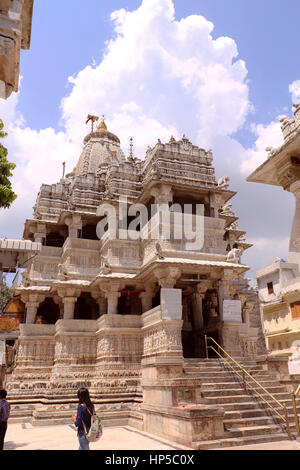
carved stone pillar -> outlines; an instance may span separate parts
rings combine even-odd
[[[65,320],[73,319],[74,317],[74,312],[75,304],[77,300],[77,297],[64,297],[63,300],[64,309],[63,318]]]
[[[151,194],[154,198],[155,205],[156,204],[168,204],[168,203],[173,201],[173,194],[171,186],[163,184],[162,184],[151,189]]]
[[[176,281],[180,278],[181,274],[181,272],[180,268],[176,267],[168,267],[166,268],[158,268],[154,270],[154,274],[157,279],[161,288],[174,288]]]
[[[67,217],[65,221],[65,222],[69,229],[69,234],[68,234],[70,238],[78,238],[79,232],[82,228],[82,221],[81,216],[77,215],[72,215],[74,216]]]
[[[196,329],[200,329],[203,328],[203,300],[205,296],[205,293],[207,289],[207,286],[202,284],[203,283],[198,283],[200,284],[197,284],[194,296],[194,304],[195,306],[193,318],[195,327]]]
[[[97,300],[99,307],[99,316],[101,316],[107,313],[107,299],[103,298],[105,297],[101,297],[97,299]]]
[[[111,292],[107,293],[107,314],[110,315],[114,315],[118,313],[118,300],[121,294],[119,293],[121,292]]]
[[[148,285],[143,293],[140,294],[140,297],[142,305],[142,313],[144,313],[152,309],[152,300],[155,294],[155,285]]]
[[[28,301],[26,304],[26,323],[29,324],[34,324],[35,322],[37,311],[37,310],[39,306],[39,302],[37,301]]]
[[[294,183],[290,185],[290,191],[294,194],[296,202],[295,207],[295,213],[292,228],[290,239],[289,252],[296,253],[298,253],[300,259],[300,182],[299,180]]]
[[[28,292],[24,292],[22,293],[21,294],[21,300],[25,303],[26,307],[26,323],[30,324],[34,324],[35,323],[37,311],[40,304],[45,299],[45,295],[37,294],[39,293],[29,294]]]
[[[227,299],[230,299],[230,287],[233,277],[232,271],[230,270],[224,270],[223,278],[218,282],[218,289],[219,307],[220,321],[223,322],[223,301]]]
[[[107,313],[107,300],[104,296],[103,292],[100,291],[100,290],[96,290],[91,292],[91,296],[98,302],[99,317]]]
[[[119,291],[120,286],[119,282],[112,282],[108,283],[108,282],[102,285],[101,284],[101,289],[105,292],[105,296],[107,300],[107,314],[110,315],[114,315],[118,313],[118,300],[121,294]]]

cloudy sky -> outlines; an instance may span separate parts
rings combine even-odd
[[[64,1],[58,0],[35,1],[30,51],[21,51],[20,90],[6,101],[0,100],[0,114],[9,135],[6,141],[10,160],[17,164],[13,179],[14,190],[19,196],[10,210],[0,210],[0,236],[22,237],[24,219],[30,217],[39,187],[43,183],[55,183],[60,179],[64,160],[68,171],[72,170],[80,155],[83,138],[88,132],[85,122],[87,114],[105,115],[108,127],[120,137],[124,152],[128,153],[130,135],[135,137],[135,155],[143,159],[146,147],[155,145],[158,138],[167,142],[172,134],[178,139],[185,133],[193,143],[213,151],[217,178],[227,174],[230,178],[230,189],[239,192],[231,202],[239,219],[239,227],[247,232],[247,240],[255,245],[243,255],[243,261],[251,267],[250,276],[277,256],[286,257],[294,206],[293,196],[281,189],[246,182],[245,178],[266,158],[265,147],[281,145],[282,139],[278,118],[283,115],[292,116],[292,104],[300,100],[300,71],[298,27],[300,12],[299,0],[284,2],[277,0],[112,0],[108,2],[85,0],[83,9],[81,0]]]

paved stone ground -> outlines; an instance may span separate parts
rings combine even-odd
[[[78,450],[78,444],[76,429],[71,425],[40,426],[36,427],[28,423],[11,423],[8,427],[5,439],[4,450]],[[109,427],[104,429],[103,437],[97,442],[90,444],[90,450],[182,450],[187,448],[150,435],[129,427]]]
[[[34,427],[28,423],[11,423],[8,428],[5,440],[4,450],[78,450],[78,443],[75,428],[71,425],[62,425]],[[90,445],[91,450],[152,450],[156,451],[163,450],[168,450],[172,451],[181,450],[192,450],[188,448],[134,429],[129,427],[109,427],[104,429],[103,437],[97,442]],[[294,441],[279,441],[277,442],[229,448],[217,449],[214,450],[300,450],[300,442]]]

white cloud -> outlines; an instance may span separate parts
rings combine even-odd
[[[246,79],[247,73],[245,62],[236,59],[238,54],[236,43],[230,38],[221,37],[214,40],[211,35],[213,28],[213,24],[200,15],[192,15],[179,21],[175,21],[173,1],[169,0],[144,0],[136,11],[130,12],[123,9],[112,13],[115,37],[108,42],[106,53],[101,63],[96,67],[88,66],[74,77],[68,78],[73,86],[71,93],[62,100],[62,114],[68,135],[75,141],[86,132],[83,123],[85,114],[92,113],[106,114],[109,128],[114,132],[132,135],[134,128],[126,126],[132,122],[125,119],[121,128],[113,128],[115,119],[120,124],[119,115],[124,117],[124,107],[131,103],[142,110],[140,115],[147,116],[155,131],[161,128],[161,133],[155,136],[154,141],[144,142],[143,151],[158,138],[163,138],[169,127],[177,127],[179,133],[187,133],[195,141],[202,145],[209,145],[213,135],[226,135],[237,131],[243,124],[250,108]],[[133,109],[127,109],[127,115],[131,115]],[[138,140],[138,131],[134,135]]]
[[[281,135],[278,123],[273,122],[268,125],[254,125],[253,130],[257,137],[254,148],[246,149],[230,136],[240,129],[253,108],[249,100],[249,87],[246,64],[238,58],[238,49],[234,39],[227,37],[212,38],[213,24],[200,15],[192,15],[176,21],[173,0],[143,0],[135,11],[119,10],[111,14],[114,30],[113,37],[107,41],[105,53],[100,63],[94,62],[69,79],[72,91],[61,100],[61,121],[64,131],[56,132],[50,128],[37,131],[26,126],[25,119],[19,114],[16,94],[0,105],[0,116],[5,114],[9,132],[8,144],[10,159],[18,163],[12,180],[19,197],[11,209],[0,213],[1,229],[15,236],[20,236],[25,218],[29,217],[40,185],[59,181],[62,170],[62,162],[66,160],[67,172],[73,168],[80,154],[84,135],[88,132],[85,122],[87,114],[105,115],[108,128],[119,136],[124,152],[128,154],[130,136],[135,136],[135,155],[142,158],[147,147],[155,144],[158,138],[167,142],[172,134],[177,139],[184,133],[195,143],[202,147],[216,150],[215,166],[217,173],[235,171],[240,179],[250,172],[266,158],[265,147],[279,145]],[[291,93],[297,93],[297,82],[293,82]]]
[[[241,172],[246,176],[252,172],[268,158],[268,153],[265,148],[272,147],[277,148],[283,144],[283,139],[280,122],[274,121],[267,125],[257,124],[252,124],[252,131],[257,137],[253,147],[246,150],[243,160],[241,164]]]
[[[114,26],[114,36],[107,42],[104,57],[98,65],[94,61],[69,80],[72,87],[70,94],[61,100],[61,122],[65,129],[58,133],[50,128],[37,131],[26,126],[26,120],[18,112],[18,94],[13,94],[8,101],[0,103],[0,113],[5,119],[9,133],[7,141],[10,158],[18,164],[12,182],[17,193],[21,195],[10,210],[1,213],[1,222],[8,228],[5,222],[14,214],[15,227],[24,215],[24,204],[31,208],[34,204],[37,192],[42,183],[54,183],[60,179],[62,162],[66,161],[67,171],[73,168],[81,152],[83,138],[86,133],[85,118],[88,114],[105,114],[109,129],[120,137],[124,152],[128,153],[128,137],[135,136],[135,155],[143,158],[147,147],[156,143],[158,138],[166,142],[172,134],[177,139],[184,133],[201,146],[210,146],[213,137],[226,135],[236,131],[244,122],[250,107],[248,96],[249,90],[246,82],[247,70],[244,62],[238,59],[237,46],[233,39],[223,37],[212,39],[213,24],[200,15],[192,15],[179,21],[175,20],[175,12],[172,0],[143,0],[139,8],[131,12],[123,9],[114,12],[110,15]]]
[[[274,258],[278,257],[279,258],[286,259],[288,251],[289,243],[289,237],[279,237],[274,236],[270,237],[259,237],[247,240],[254,246],[243,255],[243,260],[247,265],[247,262],[251,261],[251,265],[256,267],[257,270],[262,268],[270,264]],[[251,277],[255,276],[255,272],[251,271]]]
[[[299,104],[300,102],[300,80],[296,80],[289,85],[289,90],[292,95],[292,100],[294,104]]]

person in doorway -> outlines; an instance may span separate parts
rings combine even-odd
[[[6,390],[2,389],[0,391],[1,408],[0,406],[0,450],[3,450],[4,444],[4,440],[7,429],[7,422],[9,417],[10,411],[10,406],[6,399],[7,394]]]
[[[86,437],[87,432],[88,433],[91,426],[91,417],[94,412],[94,406],[91,401],[88,389],[83,387],[79,389],[77,394],[79,401],[77,411],[77,415],[73,416],[73,421],[78,430],[77,432],[79,444],[79,450],[89,450],[89,442]]]

